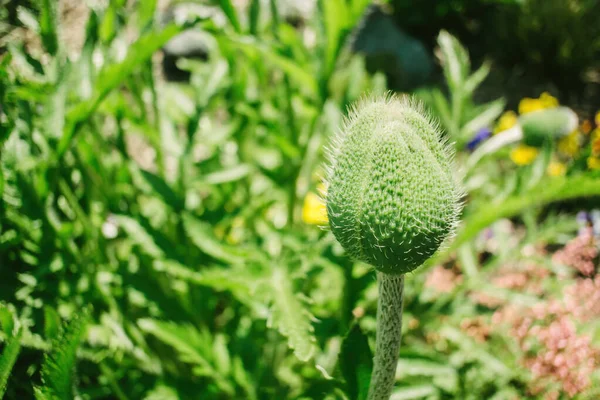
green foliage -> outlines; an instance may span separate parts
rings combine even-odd
[[[57,339],[53,342],[50,352],[46,355],[43,363],[41,372],[42,386],[35,388],[35,395],[37,400],[56,399],[70,399],[74,397],[73,393],[74,383],[74,374],[76,362],[76,353],[79,346],[85,336],[87,326],[89,319],[89,311],[85,309],[73,318],[59,335]]]
[[[481,205],[480,209],[474,210],[466,219],[461,230],[451,246],[457,246],[471,239],[483,229],[499,219],[518,215],[530,208],[535,207],[540,208],[552,202],[590,196],[600,196],[600,181],[597,177],[583,175],[566,178],[556,178],[549,182],[541,182],[525,191],[492,204]]]
[[[166,399],[352,399],[365,397],[372,365],[376,284],[370,267],[352,261],[328,231],[309,225],[310,197],[319,190],[325,146],[345,119],[347,107],[366,94],[385,94],[385,77],[368,73],[361,58],[350,54],[346,44],[370,1],[322,1],[309,17],[293,25],[286,20],[284,1],[250,1],[245,9],[234,1],[203,2],[196,17],[191,10],[187,25],[161,22],[157,1],[100,1],[91,9],[79,1],[81,19],[74,22],[52,1],[22,2],[8,24],[14,2],[0,2],[0,30],[12,33],[0,46],[0,223],[0,386],[5,398]],[[430,287],[428,270],[416,272],[407,280],[404,333],[395,398],[447,398],[466,399],[528,397],[535,379],[522,366],[522,353],[506,328],[497,325],[484,341],[474,340],[462,323],[477,316],[489,323],[495,310],[476,303],[473,295],[481,289],[510,305],[529,305],[560,296],[565,285],[582,280],[546,255],[528,256],[531,247],[558,248],[574,237],[577,224],[568,208],[560,217],[552,209],[565,200],[597,199],[598,173],[590,172],[550,179],[545,173],[553,151],[544,147],[537,160],[527,167],[515,168],[504,161],[506,150],[489,155],[468,174],[464,223],[454,244],[437,259],[462,278],[449,292],[437,293]],[[501,102],[477,106],[472,95],[487,73],[488,64],[471,74],[466,52],[456,41],[442,34],[441,46],[451,94],[447,101],[439,88],[428,93],[441,107],[429,102],[453,142],[458,142],[457,164],[461,165],[468,155],[460,151],[473,130],[492,120]],[[189,28],[201,35],[208,59],[179,59],[176,66],[190,73],[190,82],[166,82],[161,69],[160,50],[169,39]],[[539,293],[495,286],[494,279],[502,266],[532,262],[533,257],[549,271]],[[484,229],[501,245],[481,244]],[[592,324],[578,323],[579,330],[598,335]],[[512,218],[515,232],[506,232],[503,218]],[[83,304],[94,308],[87,317]]]
[[[0,358],[0,397],[3,397],[7,385],[8,379],[12,370],[13,366],[16,361],[19,354],[21,348],[20,343],[20,337],[16,336],[9,339],[6,344],[3,352]]]
[[[313,335],[314,330],[310,321],[310,315],[295,294],[291,282],[291,277],[281,268],[273,268],[273,273],[269,282],[271,286],[270,290],[271,294],[272,307],[268,322],[269,326],[276,328],[282,335],[288,337],[288,343],[290,348],[294,349],[294,354],[302,361],[308,361],[313,355],[315,350],[314,345],[315,339]]]
[[[467,142],[479,129],[487,127],[501,114],[505,106],[504,100],[498,99],[488,103],[476,105],[473,100],[474,93],[490,72],[490,64],[485,62],[475,71],[471,73],[471,65],[467,50],[461,45],[457,39],[445,31],[441,31],[438,37],[437,42],[441,51],[441,59],[445,78],[448,85],[449,98],[446,98],[441,90],[436,88],[417,93],[435,113],[451,140],[455,142],[457,149],[463,149]]]
[[[172,323],[156,321],[149,319],[140,319],[138,324],[142,330],[155,336],[163,342],[173,347],[178,353],[181,361],[194,365],[193,373],[198,376],[206,377],[214,381],[219,391],[230,396],[234,394],[234,389],[230,383],[227,375],[231,371],[227,371],[229,362],[226,348],[214,348],[213,339],[208,331],[199,332],[193,327],[189,325],[179,325]],[[225,353],[220,355],[219,350]],[[226,361],[221,360],[224,356]]]
[[[14,323],[14,318],[12,313],[6,307],[2,306],[0,309],[0,325],[7,338],[5,341],[4,349],[0,355],[0,398],[3,398],[6,390],[9,377],[20,352],[21,348],[20,342],[21,338],[20,332],[15,334]]]

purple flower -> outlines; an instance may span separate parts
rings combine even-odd
[[[492,135],[492,131],[488,127],[484,127],[477,131],[476,133],[471,140],[467,143],[467,147],[469,151],[473,151],[479,144],[488,138]]]

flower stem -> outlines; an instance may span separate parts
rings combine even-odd
[[[404,275],[394,275],[377,272],[379,292],[378,298],[376,344],[374,363],[368,396],[368,400],[389,400],[395,381],[395,376],[401,340],[402,314],[402,309],[404,286]]]

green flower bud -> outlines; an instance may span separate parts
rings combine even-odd
[[[460,210],[459,198],[463,195],[453,176],[452,155],[451,149],[442,140],[439,128],[417,103],[406,98],[388,97],[364,100],[352,109],[341,131],[334,140],[331,150],[326,200],[329,223],[335,237],[353,258],[371,264],[379,271],[391,274],[403,274],[413,270],[425,262],[455,230]]]
[[[541,146],[546,140],[556,140],[567,135],[577,128],[578,122],[578,118],[574,111],[567,107],[556,107],[532,112],[519,116],[519,122],[523,132],[523,141],[526,145],[533,146]]]

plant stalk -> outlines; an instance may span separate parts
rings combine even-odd
[[[377,315],[376,348],[373,368],[368,396],[368,400],[389,400],[395,381],[395,376],[401,340],[403,294],[404,290],[404,274],[394,275],[377,272],[378,286],[379,291]]]

